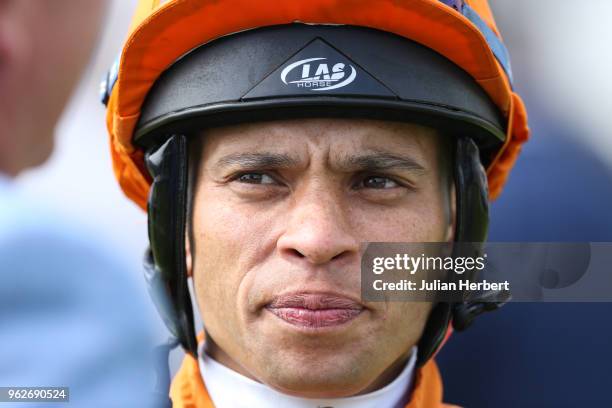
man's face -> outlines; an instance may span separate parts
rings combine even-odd
[[[431,129],[415,125],[373,120],[310,119],[259,123],[212,129],[205,132],[200,148],[195,153],[201,156],[194,193],[193,212],[193,259],[188,259],[198,303],[207,333],[208,353],[227,366],[285,393],[308,397],[339,397],[359,394],[381,387],[405,361],[411,348],[419,339],[431,308],[430,303],[365,303],[360,300],[360,258],[364,242],[427,242],[452,240],[454,206],[441,162],[441,137]]]

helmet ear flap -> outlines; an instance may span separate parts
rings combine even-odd
[[[488,210],[488,187],[486,173],[479,157],[479,150],[474,141],[468,138],[461,138],[458,142],[457,153],[456,180],[458,193],[457,198],[457,242],[464,242],[469,244],[459,245],[455,249],[456,256],[483,257],[484,245],[487,238],[489,221]],[[453,328],[458,331],[466,330],[476,317],[485,312],[496,310],[505,304],[511,297],[510,292],[505,290],[469,292],[469,296],[464,296],[463,302],[454,304],[453,309]]]
[[[469,137],[459,137],[456,144],[455,163],[455,175],[457,210],[457,220],[455,238],[456,242],[483,243],[487,240],[489,220],[488,189],[486,172],[481,162],[479,149],[475,142]]]
[[[191,299],[187,281],[185,254],[185,240],[188,166],[187,139],[185,135],[173,135],[164,143],[147,151],[145,155],[145,162],[152,180],[148,201],[148,227],[150,248],[145,259],[145,278],[149,286],[150,293],[165,323],[170,331],[179,341],[185,350],[197,357],[197,347]]]
[[[458,256],[457,250],[464,252],[468,247],[471,253],[462,255],[479,256],[482,251],[484,242],[486,241],[489,221],[488,204],[488,189],[486,173],[482,165],[478,148],[476,144],[470,137],[461,136],[456,139],[454,163],[454,176],[456,200],[456,213],[455,242],[467,242],[471,245],[455,245],[453,249],[453,256]],[[460,330],[466,328],[466,316],[471,320],[475,317],[465,311],[474,310],[473,305],[479,299],[472,300],[454,304],[443,302],[435,304],[419,342],[417,364],[422,365],[435,354],[446,337],[451,320],[455,329]]]

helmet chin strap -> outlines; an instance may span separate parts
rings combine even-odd
[[[488,209],[488,189],[486,173],[481,163],[479,149],[472,139],[461,135],[456,141],[454,177],[456,196],[456,211],[455,242],[465,242],[471,245],[455,245],[453,249],[453,256],[463,256],[478,257],[482,255],[484,243],[487,238],[489,218]],[[437,352],[447,336],[451,323],[453,328],[458,331],[466,330],[477,316],[487,311],[495,310],[502,306],[509,298],[509,293],[503,293],[495,291],[483,292],[467,295],[462,302],[455,303],[441,302],[436,304],[432,310],[418,345],[417,365],[422,366]]]
[[[148,220],[150,247],[145,260],[145,277],[149,285],[151,295],[166,325],[187,352],[197,358],[197,343],[185,259],[185,239],[187,200],[187,172],[188,166],[187,139],[186,135],[172,135],[164,144],[148,151],[144,158],[152,180],[148,204]],[[475,243],[469,256],[480,256],[486,237],[489,219],[488,212],[488,195],[486,174],[480,160],[478,147],[471,138],[462,136],[456,139],[454,174],[457,208],[455,241]],[[443,342],[451,323],[454,329],[461,331],[468,327],[476,316],[486,311],[495,310],[506,302],[502,301],[491,302],[490,299],[503,299],[500,293],[485,292],[472,295],[460,303],[438,303],[434,306],[418,345],[417,364],[422,365],[433,356]]]
[[[468,242],[470,246],[462,245],[455,255],[478,257],[483,255],[484,244],[487,240],[489,219],[488,208],[488,187],[486,174],[479,157],[479,150],[473,139],[466,137],[460,137],[457,144],[455,178],[457,192],[457,217],[456,242]],[[463,302],[455,303],[452,308],[452,325],[455,330],[462,331],[468,328],[476,317],[485,312],[497,310],[510,300],[510,291],[490,291],[476,292],[472,291],[465,295]],[[475,279],[476,275],[470,278]]]
[[[144,259],[145,279],[151,296],[158,311],[171,334],[170,339],[155,348],[156,382],[154,392],[155,401],[160,402],[158,407],[170,408],[172,403],[168,395],[170,384],[169,355],[171,350],[179,344],[192,356],[197,357],[197,343],[194,324],[192,304],[187,282],[187,270],[185,260],[185,238],[188,164],[187,141],[185,135],[173,135],[159,147],[149,150],[145,155],[145,162],[152,180],[148,201],[148,227],[150,247],[146,251]]]

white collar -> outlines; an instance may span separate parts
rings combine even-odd
[[[207,390],[215,407],[220,408],[255,408],[272,407],[295,408],[318,408],[322,407],[345,408],[355,408],[396,407],[402,401],[407,391],[411,388],[416,364],[416,347],[413,347],[412,353],[405,367],[396,379],[381,389],[367,394],[352,397],[331,399],[311,399],[292,396],[281,393],[236,372],[216,361],[205,353],[202,342],[199,348],[199,365],[201,374]]]

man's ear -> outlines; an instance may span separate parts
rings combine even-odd
[[[445,242],[453,242],[455,238],[456,226],[457,213],[456,198],[456,186],[454,182],[450,185],[449,204],[449,223],[447,227],[446,238]]]
[[[190,245],[191,246],[190,240],[187,234],[186,233],[185,240],[185,250],[186,270],[188,278],[193,276],[193,262]]]

